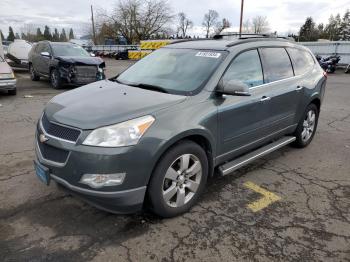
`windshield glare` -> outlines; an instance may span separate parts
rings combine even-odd
[[[90,56],[88,52],[80,46],[72,44],[71,45],[61,44],[57,44],[52,46],[53,50],[55,56],[83,56],[85,57]]]
[[[201,89],[208,80],[213,72],[218,66],[226,53],[218,51],[205,51],[189,49],[184,49],[162,48],[152,53],[141,60],[121,74],[117,79],[120,82],[124,84],[135,85],[149,85],[161,87],[169,93],[177,94],[190,95]]]

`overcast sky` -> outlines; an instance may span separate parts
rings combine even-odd
[[[67,28],[72,27],[79,34],[83,34],[87,24],[90,20],[90,3],[95,9],[102,8],[110,10],[114,7],[117,0],[54,0],[0,0],[0,28],[6,36],[10,25],[18,32],[26,24],[43,25],[47,24],[52,28]],[[328,19],[331,14],[341,13],[342,16],[346,9],[350,7],[350,0],[257,0],[245,0],[245,7],[244,20],[258,15],[267,16],[271,31],[276,31],[280,33],[297,32],[307,16],[312,16],[317,23],[327,23]],[[186,13],[193,21],[195,26],[191,34],[203,34],[202,28],[200,28],[204,13],[209,9],[213,9],[218,11],[221,18],[228,18],[234,27],[239,26],[239,20],[240,0],[169,0],[174,13],[182,11]]]

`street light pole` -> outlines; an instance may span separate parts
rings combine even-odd
[[[239,36],[240,38],[242,33],[243,19],[243,14],[244,4],[244,0],[241,0],[241,7],[240,22]]]

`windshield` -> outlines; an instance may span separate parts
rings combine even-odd
[[[52,46],[54,55],[57,56],[82,56],[86,57],[91,55],[86,51],[86,50],[79,46],[74,44],[53,44]]]
[[[162,48],[152,53],[141,60],[121,74],[117,79],[117,81],[123,84],[138,86],[147,89],[152,89],[147,87],[157,87],[168,93],[187,95],[192,95],[200,90],[208,80],[214,71],[218,66],[227,52],[215,51],[206,51],[187,49]]]

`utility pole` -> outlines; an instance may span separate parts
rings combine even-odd
[[[244,0],[241,0],[241,7],[240,22],[239,36],[240,38],[242,33],[243,19],[243,14],[244,4]]]
[[[91,4],[91,17],[92,23],[93,37],[93,41],[95,45],[96,43],[96,34],[95,29],[94,16],[93,11],[93,7]]]

